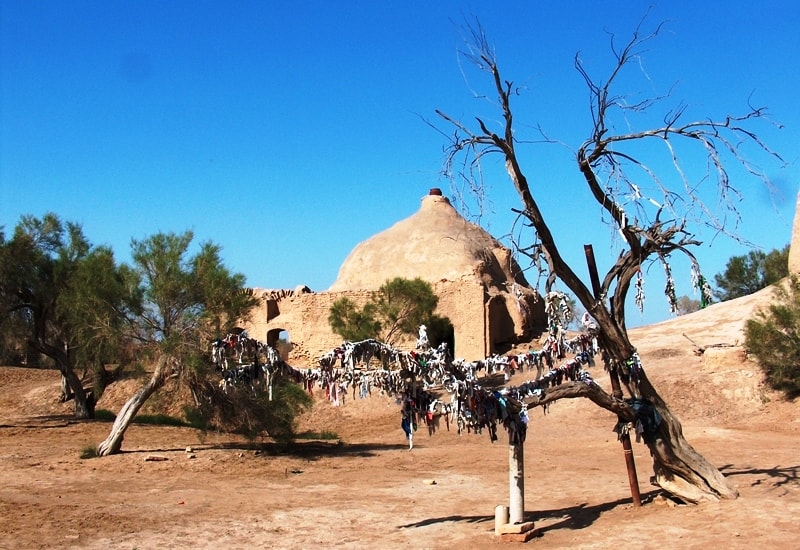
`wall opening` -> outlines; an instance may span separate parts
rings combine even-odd
[[[283,328],[276,328],[268,330],[267,334],[266,343],[277,350],[280,355],[282,360],[288,362],[290,353],[293,347],[291,341],[289,332]]]

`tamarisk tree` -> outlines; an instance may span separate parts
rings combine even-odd
[[[138,291],[142,297],[142,306],[139,312],[130,319],[132,337],[139,345],[138,349],[141,359],[155,365],[149,380],[122,407],[107,438],[97,447],[98,455],[105,456],[120,451],[124,434],[140,409],[151,395],[166,384],[168,380],[190,375],[194,371],[202,371],[207,361],[205,350],[211,339],[230,330],[239,319],[244,319],[256,302],[252,293],[243,288],[244,276],[229,272],[222,262],[219,247],[212,243],[201,243],[199,252],[190,257],[188,250],[194,235],[190,231],[182,234],[160,233],[132,243],[133,272],[137,279]]]
[[[62,376],[62,400],[75,399],[75,418],[93,418],[95,397],[84,386],[84,381],[75,370],[82,367],[85,373],[94,367],[96,377],[104,372],[104,364],[119,361],[119,349],[125,338],[125,316],[136,308],[136,296],[128,292],[125,270],[116,265],[112,251],[107,247],[94,247],[86,238],[80,225],[73,222],[64,222],[55,214],[49,213],[41,217],[23,216],[10,239],[6,240],[0,232],[0,328],[8,339],[22,342],[31,349],[52,361]]]
[[[481,162],[491,154],[500,154],[522,206],[514,211],[525,228],[512,237],[516,252],[531,259],[545,276],[548,293],[557,279],[563,282],[588,312],[596,319],[605,363],[615,389],[610,395],[596,383],[570,382],[549,390],[540,399],[532,398],[528,408],[564,398],[586,397],[628,423],[638,419],[634,404],[646,403],[658,413],[644,439],[652,455],[656,482],[665,490],[689,503],[738,496],[721,473],[685,440],[681,426],[642,368],[626,330],[625,302],[632,285],[636,288],[644,262],[661,262],[670,284],[669,260],[671,253],[685,254],[706,295],[710,294],[691,249],[700,243],[687,229],[687,220],[698,219],[727,235],[726,216],[738,216],[734,202],[739,196],[726,167],[732,162],[768,183],[766,177],[740,154],[745,144],[781,161],[749,127],[767,118],[764,108],[751,108],[744,115],[684,122],[685,106],[669,112],[658,125],[638,130],[631,127],[665,97],[633,102],[616,91],[621,72],[637,66],[645,45],[658,35],[660,28],[643,35],[640,25],[620,50],[611,44],[615,60],[609,76],[602,83],[592,78],[577,54],[574,65],[588,88],[590,104],[588,137],[575,149],[576,175],[602,213],[600,223],[610,223],[621,237],[619,257],[602,279],[585,283],[563,257],[536,195],[554,187],[529,179],[521,154],[522,141],[517,139],[512,101],[518,94],[515,84],[503,78],[493,49],[479,23],[469,27],[465,48],[461,53],[480,70],[488,73],[501,117],[497,123],[477,117],[470,125],[439,110],[435,111],[449,127],[445,171],[457,187],[460,180],[479,193],[478,202],[484,200]],[[708,171],[694,182],[682,165],[682,155],[697,147]],[[678,175],[670,180],[661,178],[645,155],[660,150]],[[704,204],[699,189],[710,184],[717,186],[716,192],[723,202],[723,215],[717,216]],[[667,293],[674,306],[677,298],[667,287]],[[578,196],[581,189],[569,189],[571,196]],[[666,181],[679,181],[674,189]]]

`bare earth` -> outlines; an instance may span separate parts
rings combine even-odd
[[[127,432],[122,455],[81,461],[80,451],[104,439],[111,426],[103,421],[76,422],[70,419],[72,404],[58,404],[59,381],[56,372],[0,367],[0,548],[403,548],[481,548],[507,546],[494,535],[494,507],[508,503],[508,446],[502,441],[492,444],[487,433],[458,435],[444,427],[431,436],[421,427],[410,453],[404,440],[397,404],[383,396],[352,400],[337,408],[321,400],[303,420],[301,430],[334,430],[344,442],[299,442],[297,450],[287,454],[258,450],[237,437],[221,434],[202,435],[192,429],[135,425]],[[650,377],[683,423],[688,441],[724,472],[740,493],[739,499],[695,506],[677,505],[649,483],[652,467],[646,446],[633,443],[644,506],[633,509],[621,446],[612,430],[616,419],[586,400],[556,402],[546,415],[534,409],[525,447],[527,519],[535,522],[538,536],[526,544],[550,548],[607,548],[657,544],[673,548],[797,548],[800,544],[800,404],[787,402],[764,388],[756,364],[743,358],[741,325],[755,305],[769,299],[764,291],[752,297],[713,306],[703,312],[631,331]],[[137,386],[130,380],[109,389],[97,406],[116,411]],[[684,334],[708,350],[699,357]],[[598,366],[593,373],[600,383],[608,383]],[[519,384],[529,376],[522,372],[512,381]]]

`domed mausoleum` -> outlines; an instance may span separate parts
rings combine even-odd
[[[525,340],[546,328],[543,302],[529,285],[511,252],[485,230],[462,217],[438,189],[434,189],[422,199],[420,208],[416,213],[357,245],[341,265],[337,279],[328,291],[315,293],[303,286],[293,291],[275,291],[257,290],[263,301],[246,328],[252,337],[274,343],[282,330],[288,331],[293,345],[292,358],[313,360],[341,343],[341,338],[332,332],[327,322],[329,307],[343,295],[361,305],[388,280],[398,277],[409,279],[420,278],[430,283],[439,299],[436,313],[453,323],[454,355],[471,361],[502,352],[518,341]]]

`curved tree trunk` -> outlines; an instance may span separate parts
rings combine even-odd
[[[93,400],[89,400],[86,392],[80,379],[71,367],[63,364],[59,364],[59,368],[62,378],[62,400],[66,401],[71,397],[75,399],[75,411],[74,415],[76,419],[87,419],[94,418],[94,409]],[[71,396],[67,394],[66,391],[71,392]]]
[[[69,346],[65,343],[61,346],[56,346],[39,338],[35,338],[28,341],[29,345],[38,352],[54,360],[61,375],[61,400],[65,402],[73,397],[75,401],[75,411],[74,415],[76,419],[88,419],[94,417],[94,400],[87,400],[87,394],[80,379],[74,371],[69,351]]]
[[[686,502],[694,503],[736,498],[739,492],[731,488],[719,470],[693,449],[683,436],[681,424],[674,416],[648,380],[645,374],[641,373],[639,384],[641,397],[653,404],[661,418],[656,434],[644,440],[651,453],[657,484],[666,491]],[[596,404],[618,416],[623,421],[636,422],[637,414],[628,402],[610,395],[595,383],[575,382],[569,382],[547,389],[542,397],[526,399],[525,403],[528,408],[547,404],[563,398],[588,398]]]
[[[105,440],[99,444],[97,450],[98,456],[106,456],[120,452],[125,432],[128,428],[140,409],[150,396],[163,385],[167,377],[167,357],[161,357],[158,362],[156,368],[147,384],[135,393],[124,405],[119,412],[112,426],[111,432]]]
[[[661,421],[656,437],[647,443],[653,459],[653,467],[657,484],[668,492],[688,502],[715,501],[721,498],[733,499],[738,497],[738,492],[730,486],[720,471],[693,448],[684,438],[681,423],[673,414],[650,383],[645,374],[641,372],[641,377],[638,384],[641,396],[653,404],[661,417]]]
[[[606,364],[609,370],[615,369],[623,380],[630,380],[625,385],[631,395],[648,401],[654,407],[661,419],[655,436],[644,439],[651,452],[656,483],[671,494],[687,502],[715,501],[721,498],[731,499],[738,497],[738,492],[729,485],[720,471],[695,450],[685,439],[680,421],[674,416],[668,406],[651,383],[643,369],[634,373],[620,372],[625,361],[619,359],[632,357],[635,351],[627,336],[626,331],[612,318],[599,320],[602,327],[610,329],[602,333],[605,349],[618,359]]]

